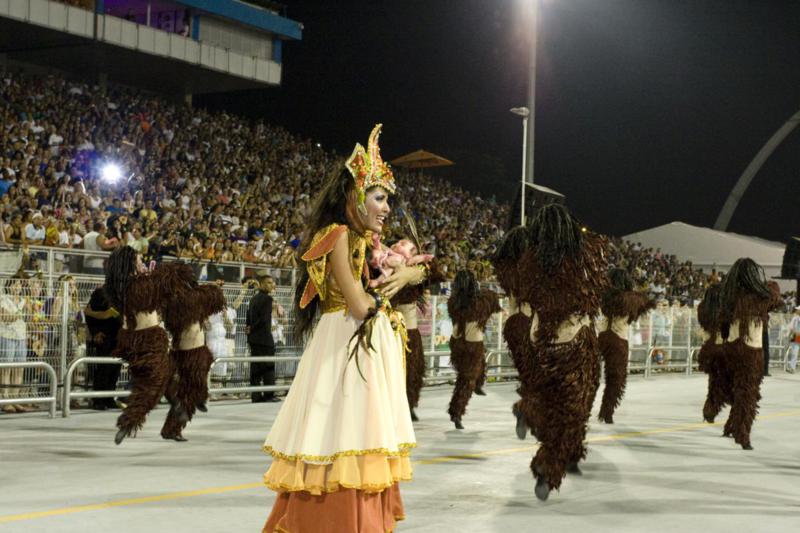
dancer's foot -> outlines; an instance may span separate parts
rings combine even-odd
[[[483,390],[482,388],[477,388],[474,390],[474,394],[482,396],[486,396],[486,394]]]
[[[168,440],[173,440],[179,442],[186,442],[189,440],[182,436],[183,435],[178,434],[178,435],[167,436],[163,435],[162,436],[163,439]]]
[[[456,429],[461,430],[465,429],[461,422],[461,417],[451,416],[451,420],[454,424],[456,428]]]
[[[516,406],[511,410],[516,418],[516,424],[515,429],[517,437],[521,440],[525,440],[528,431],[528,427],[524,419],[521,414],[518,410]]]
[[[208,413],[208,409],[205,403],[198,403],[196,407],[197,409],[198,410],[204,413]]]
[[[733,438],[732,432],[725,430],[721,436],[727,438]]]
[[[743,450],[753,450],[753,448],[751,444],[749,443],[745,444],[742,444],[741,446]]]
[[[551,489],[549,485],[544,477],[540,475],[536,481],[535,494],[537,498],[541,501],[545,501],[548,499]]]
[[[613,415],[606,415],[600,414],[598,418],[599,418],[599,420],[607,424],[614,424]]]
[[[115,444],[117,445],[121,444],[121,443],[129,434],[128,430],[125,428],[120,428],[116,434],[114,440]]]
[[[568,464],[565,469],[567,473],[578,475],[582,475],[582,471],[579,466],[578,462],[574,462]]]
[[[707,403],[703,406],[703,418],[705,422],[710,423],[714,423],[715,418],[720,409],[715,409]]]
[[[419,421],[419,419],[416,414],[413,408],[411,410],[410,408],[411,420],[415,422]]]

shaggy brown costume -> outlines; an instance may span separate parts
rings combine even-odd
[[[739,321],[739,338],[729,339],[724,345],[724,357],[731,385],[731,410],[723,434],[734,438],[736,443],[746,449],[752,449],[750,435],[753,422],[758,411],[758,403],[761,397],[760,386],[763,375],[763,347],[749,347],[744,340],[750,330],[751,325],[763,324],[763,319],[774,305],[776,286],[769,285],[770,295],[765,297],[747,293],[739,296],[736,301],[733,310],[723,309],[722,320]]]
[[[506,320],[503,330],[503,335],[508,347],[514,364],[519,376],[519,385],[517,389],[520,399],[514,405],[512,412],[521,414],[529,428],[533,429],[533,419],[524,413],[531,414],[535,410],[531,399],[534,367],[535,365],[533,347],[530,340],[531,318],[522,313],[516,313]]]
[[[197,285],[192,270],[184,270],[171,272],[175,277],[174,282],[184,284],[189,288],[177,292],[173,297],[166,300],[163,313],[165,324],[172,337],[172,349],[170,353],[172,376],[165,395],[172,405],[161,431],[162,438],[182,440],[182,430],[192,418],[198,407],[204,408],[208,395],[207,376],[214,358],[206,344],[187,350],[180,349],[181,333],[193,324],[202,324],[212,315],[224,310],[226,305],[223,293],[217,285]]]
[[[607,423],[613,423],[613,415],[624,394],[627,376],[628,348],[628,340],[621,338],[611,330],[612,320],[624,317],[628,324],[635,321],[656,304],[645,295],[634,291],[621,291],[612,289],[606,295],[603,300],[602,310],[608,321],[607,329],[599,334],[598,338],[599,350],[605,366],[605,386],[599,415],[599,419]]]
[[[702,344],[698,357],[699,369],[708,375],[708,390],[706,400],[703,407],[703,419],[711,424],[724,406],[732,402],[732,386],[730,373],[726,363],[726,358],[724,346],[720,341],[726,339],[728,335],[728,325],[720,323],[719,310],[719,286],[708,288],[698,307],[698,321],[703,331],[708,335],[708,339]]]
[[[414,411],[418,405],[426,368],[422,338],[418,328],[407,329],[408,337],[408,350],[406,354],[406,387],[407,397],[412,416],[416,418]],[[404,287],[391,301],[393,306],[416,303],[420,308],[426,304],[424,292],[430,285],[444,281],[445,277],[438,266],[438,262],[434,258],[429,265],[429,273],[426,281],[418,285]]]
[[[482,332],[493,314],[501,311],[497,296],[494,292],[485,289],[480,291],[472,306],[467,309],[460,309],[452,305],[452,299],[448,301],[448,312],[461,337],[450,337],[451,364],[457,372],[456,383],[448,409],[451,419],[461,419],[465,412],[468,402],[485,367],[485,348],[483,342],[472,342],[466,340],[466,325],[473,322]]]
[[[168,393],[172,406],[161,432],[172,437],[180,435],[179,427],[188,421],[186,414],[194,411],[197,405],[196,398],[207,396],[206,376],[210,365],[210,353],[206,350],[189,350],[200,357],[195,361],[187,361],[178,349],[168,354],[169,342],[166,331],[159,326],[136,330],[136,314],[159,312],[173,337],[173,346],[178,346],[181,332],[192,323],[201,322],[226,306],[220,287],[211,285],[199,286],[190,265],[179,263],[161,263],[151,272],[132,276],[126,287],[123,309],[126,325],[120,332],[118,344],[114,354],[130,363],[132,390],[127,406],[116,423],[123,436],[134,434],[142,427],[148,412],[155,407],[162,396]],[[186,387],[197,387],[197,391],[188,391]],[[197,377],[205,370],[202,380]],[[184,405],[183,398],[190,402]],[[176,370],[180,373],[175,377]]]
[[[118,343],[112,355],[121,358],[129,363],[129,369],[131,385],[131,393],[127,400],[127,406],[117,420],[117,428],[126,430],[125,435],[134,435],[143,425],[147,415],[157,404],[164,394],[171,376],[171,367],[167,353],[169,345],[168,335],[163,328],[156,326],[136,331],[121,329],[118,336]]]
[[[517,426],[518,437],[523,438],[527,432],[521,424],[527,425],[529,429],[533,429],[533,420],[523,413],[532,413],[531,394],[533,359],[534,354],[530,339],[531,317],[520,311],[508,316],[503,328],[503,335],[519,377],[519,384],[517,391],[521,399],[513,404],[512,411],[518,419]],[[524,300],[522,289],[525,285],[526,274],[524,265],[519,259],[530,247],[529,235],[526,228],[519,226],[509,231],[504,238],[492,260],[495,275],[499,284],[509,298],[513,298],[519,307],[531,303]]]
[[[530,466],[538,485],[540,477],[547,481],[550,489],[558,489],[568,467],[585,457],[586,450],[583,441],[592,404],[600,380],[600,358],[594,327],[583,327],[570,342],[555,344],[559,327],[574,316],[593,317],[600,313],[601,295],[605,292],[608,282],[606,275],[607,265],[605,249],[607,242],[601,237],[592,233],[584,233],[580,248],[575,255],[564,257],[555,267],[543,268],[534,247],[522,254],[521,263],[526,275],[521,278],[521,301],[528,301],[539,321],[535,341],[531,348],[531,365],[526,377],[529,383],[520,385],[525,394],[519,407],[541,444]]]
[[[536,370],[532,378],[532,411],[525,414],[533,421],[540,447],[531,464],[531,468],[536,479],[543,475],[551,489],[558,489],[565,474],[566,467],[585,458],[586,448],[583,442],[587,431],[587,423],[597,377],[599,356],[596,337],[591,328],[583,327],[572,341],[562,344],[541,346],[536,359]]]
[[[408,330],[408,349],[406,355],[406,387],[408,403],[411,410],[416,409],[419,403],[421,389],[423,385],[426,366],[422,337],[419,330],[417,328]]]
[[[170,409],[161,432],[162,437],[166,439],[173,439],[181,436],[182,430],[195,414],[198,405],[204,405],[208,396],[207,376],[213,361],[213,356],[208,347],[204,345],[190,350],[171,350],[170,357],[174,370],[172,379],[165,393],[166,397],[172,405],[180,404],[183,408],[183,413],[176,409]]]
[[[745,448],[751,447],[750,434],[753,422],[758,411],[758,403],[761,399],[760,388],[763,371],[763,349],[747,346],[742,338],[731,342],[727,342],[724,349],[727,368],[730,377],[731,397],[731,410],[723,432],[727,436],[733,436],[735,442]]]

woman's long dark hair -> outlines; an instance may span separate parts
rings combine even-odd
[[[549,271],[557,267],[565,258],[575,256],[580,252],[583,241],[583,236],[580,222],[573,216],[565,206],[558,204],[549,204],[539,209],[529,227],[531,242],[536,248],[538,262],[545,271]]]
[[[516,263],[522,256],[528,248],[530,241],[530,234],[528,228],[521,226],[516,226],[506,232],[492,258],[493,263]]]
[[[771,293],[767,284],[763,268],[750,258],[739,258],[732,266],[720,284],[720,304],[726,319],[732,319],[737,299],[746,294],[752,294],[767,299],[771,299]]]
[[[132,277],[137,274],[137,258],[138,252],[129,246],[124,246],[118,248],[112,252],[105,265],[105,274],[106,278],[105,285],[107,295],[112,306],[121,312],[124,308],[126,290],[129,282]]]
[[[449,299],[448,305],[451,309],[458,310],[458,315],[455,326],[456,325],[460,334],[465,336],[466,318],[466,312],[474,306],[479,293],[479,286],[474,275],[469,270],[460,270],[456,275],[452,285],[452,293]]]
[[[714,284],[707,288],[697,310],[698,320],[702,328],[709,332],[715,332],[719,330],[720,324],[721,292],[721,284]]]
[[[626,269],[619,268],[614,268],[610,270],[608,275],[611,286],[611,290],[624,291],[629,291],[633,290],[633,279]]]
[[[301,272],[295,289],[294,307],[295,317],[293,336],[296,345],[302,345],[312,326],[319,306],[319,301],[317,297],[302,310],[299,305],[309,278],[302,256],[309,248],[314,235],[320,230],[331,224],[348,224],[348,197],[354,198],[355,190],[354,180],[347,169],[342,164],[339,170],[329,176],[324,187],[315,199],[309,222],[305,229],[303,240],[297,252],[298,266]]]

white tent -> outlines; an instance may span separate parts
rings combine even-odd
[[[634,243],[641,243],[644,248],[660,248],[663,253],[675,255],[680,261],[691,261],[697,268],[701,268],[708,273],[713,267],[724,272],[740,257],[750,257],[763,267],[768,278],[780,276],[781,265],[786,244],[743,235],[690,225],[682,222],[673,222],[667,224],[624,236],[625,239]],[[796,284],[792,281],[779,281],[782,290],[795,290]]]

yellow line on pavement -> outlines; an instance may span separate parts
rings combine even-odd
[[[252,489],[263,487],[263,483],[249,483],[245,484],[210,488],[119,500],[102,503],[76,506],[37,512],[0,516],[0,523],[6,523],[99,510],[173,500]],[[713,424],[701,423],[681,425],[642,431],[619,433],[588,438],[587,443],[596,443],[608,441],[621,440],[660,434],[694,430],[714,426],[722,425],[721,421]],[[476,459],[486,457],[533,451],[538,446],[533,445],[471,453],[444,456],[414,461],[416,465],[430,465],[468,459]],[[796,410],[771,414],[757,417],[759,421],[800,416],[800,410]]]
[[[262,487],[263,483],[249,483],[238,485],[219,487],[215,487],[191,491],[185,491],[152,496],[126,499],[96,504],[83,505],[45,511],[12,515],[0,516],[0,523],[20,521],[90,511],[101,510],[110,508],[135,505],[180,499],[212,494],[216,494]]]

